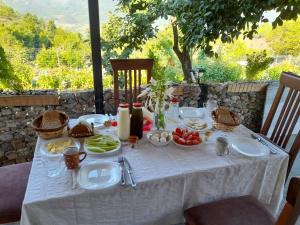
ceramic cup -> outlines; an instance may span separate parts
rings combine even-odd
[[[216,154],[219,156],[221,156],[229,154],[229,147],[228,140],[224,137],[218,137],[217,139],[217,143]]]
[[[75,169],[79,167],[79,163],[83,161],[86,158],[87,154],[86,152],[80,152],[78,148],[76,147],[69,147],[64,150],[64,158],[66,166],[69,170]],[[80,155],[84,155],[83,158],[80,159]]]

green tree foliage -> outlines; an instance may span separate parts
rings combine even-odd
[[[298,56],[300,52],[300,17],[296,20],[284,21],[282,25],[273,30],[272,29],[270,24],[264,24],[259,30],[259,34],[260,34],[265,38],[272,49],[275,53],[275,54],[282,55],[289,55]]]
[[[247,55],[246,78],[247,77],[248,80],[254,80],[258,79],[258,77],[259,73],[263,71],[269,67],[269,65],[275,60],[271,57],[267,56],[267,52],[264,50],[262,51],[258,51]]]
[[[20,81],[15,77],[11,63],[8,60],[5,53],[4,49],[0,46],[0,79],[1,83],[0,84],[0,88],[21,89]]]
[[[121,44],[116,44],[117,48],[125,44],[130,48],[140,48],[143,43],[148,39],[153,37],[157,31],[157,27],[153,24],[160,18],[170,19],[173,30],[173,49],[180,61],[184,75],[185,80],[189,80],[189,72],[192,66],[191,55],[193,49],[201,49],[210,56],[213,52],[212,44],[220,38],[222,42],[230,42],[242,35],[251,39],[256,32],[260,22],[267,22],[268,20],[263,17],[263,11],[274,9],[280,13],[273,23],[274,27],[282,24],[283,19],[292,19],[296,18],[300,8],[298,0],[284,1],[277,0],[265,1],[256,0],[246,1],[227,0],[213,1],[208,0],[202,1],[168,0],[166,1],[156,0],[119,0],[119,12],[125,31],[121,32],[118,40]]]
[[[280,76],[283,71],[288,72],[292,72],[298,74],[300,73],[300,65],[295,65],[290,62],[286,61],[284,61],[272,67],[268,68],[266,72],[266,76],[265,79],[270,80],[279,80]]]

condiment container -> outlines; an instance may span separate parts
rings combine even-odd
[[[169,121],[177,122],[179,118],[179,100],[176,98],[172,98],[170,102],[168,111],[167,112],[167,119],[171,120]]]
[[[144,122],[143,116],[142,103],[141,103],[135,102],[137,103],[133,103],[132,113],[130,123],[130,135],[133,136],[137,136],[140,140],[143,136],[143,120]]]
[[[127,141],[130,134],[130,122],[129,105],[127,104],[119,104],[118,113],[118,135],[119,139],[123,141]]]

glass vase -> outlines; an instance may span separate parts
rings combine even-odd
[[[154,116],[155,126],[157,130],[165,130],[166,126],[166,124],[165,109],[164,102],[157,102],[155,108]]]

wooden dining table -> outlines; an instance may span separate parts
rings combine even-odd
[[[136,187],[116,185],[110,188],[102,190],[84,190],[78,185],[73,189],[73,179],[71,171],[63,171],[59,176],[51,178],[47,177],[47,169],[43,162],[43,155],[40,151],[46,141],[39,138],[37,142],[30,176],[22,209],[21,225],[102,225],[165,225],[178,224],[184,222],[183,211],[188,208],[199,204],[234,196],[252,195],[262,202],[272,214],[276,214],[282,200],[286,171],[288,163],[288,155],[278,148],[278,154],[270,154],[260,157],[248,157],[232,149],[227,156],[216,156],[216,138],[221,136],[226,138],[251,137],[252,131],[241,125],[232,132],[226,132],[214,130],[212,136],[205,142],[195,148],[188,149],[179,147],[173,143],[163,147],[154,147],[144,136],[133,149],[124,143],[120,154],[104,158],[100,158],[89,154],[82,164],[83,165],[93,162],[113,161],[117,162],[120,155],[125,156],[132,166],[137,185]],[[177,123],[168,123],[167,130],[171,131],[181,125],[179,120]],[[100,133],[114,135],[115,130],[112,128],[99,130]],[[211,118],[204,119],[211,123]],[[76,119],[70,122],[75,123]]]

